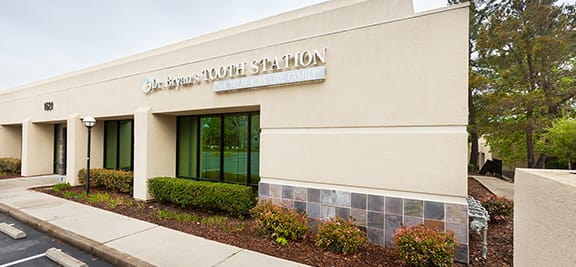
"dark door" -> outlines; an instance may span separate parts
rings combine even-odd
[[[66,125],[62,124],[56,124],[54,128],[54,173],[64,175],[66,174],[67,148],[67,129]]]

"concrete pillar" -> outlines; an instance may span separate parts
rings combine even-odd
[[[41,175],[53,173],[54,133],[53,125],[49,124],[40,124],[32,123],[30,119],[28,119],[22,122],[22,160],[21,175],[26,176]]]
[[[147,179],[160,176],[175,176],[176,162],[176,117],[172,116],[158,115],[152,114],[150,108],[147,107],[136,110],[134,117],[134,148],[134,198],[142,200],[148,200],[152,198],[148,191]]]
[[[80,114],[71,114],[67,120],[67,170],[66,181],[74,186],[80,184],[78,180],[77,174],[79,170],[86,167],[87,130],[82,124]]]
[[[0,157],[4,157],[21,159],[22,155],[22,125],[2,125],[0,128]]]
[[[574,222],[576,222],[576,176],[573,171],[563,170],[516,169],[514,188],[514,256],[514,266],[576,266],[576,246],[574,242],[576,235],[574,228]]]
[[[79,185],[78,171],[86,167],[87,159],[87,128],[82,123],[82,117],[78,114],[71,114],[67,120],[67,168],[66,181],[72,185]],[[91,147],[91,169],[98,168],[102,168],[103,164],[104,134],[104,122],[97,119],[96,125],[92,128]]]

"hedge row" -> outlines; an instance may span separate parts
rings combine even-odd
[[[249,213],[250,209],[256,205],[256,195],[251,187],[242,185],[190,180],[186,179],[167,177],[157,177],[148,180],[149,191],[156,200],[160,202],[168,202],[173,203],[185,208],[197,208],[210,211],[222,211],[241,216]]]
[[[133,191],[133,173],[129,171],[112,170],[104,169],[90,169],[90,186],[102,186],[115,192],[130,193]],[[86,184],[86,169],[81,169],[78,173],[78,178],[81,184],[84,185]]]
[[[21,168],[21,161],[20,159],[10,158],[0,158],[0,172],[2,172],[8,174],[20,174]]]

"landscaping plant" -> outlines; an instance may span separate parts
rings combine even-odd
[[[332,250],[332,251],[346,254],[355,252],[359,248],[366,243],[367,239],[366,235],[363,231],[359,229],[353,218],[344,219],[342,218],[338,218],[334,219],[330,219],[319,224],[319,229],[316,240],[316,245],[322,247]]]
[[[13,158],[0,158],[0,173],[3,173],[4,175],[13,174],[20,174],[21,168],[21,160]]]
[[[489,195],[487,197],[481,200],[482,205],[488,212],[490,216],[490,222],[499,223],[505,221],[507,217],[511,217],[513,215],[513,211],[514,205],[513,201],[504,197]]]
[[[158,201],[162,203],[168,202],[176,204],[184,208],[197,208],[208,211],[224,211],[238,216],[242,216],[249,213],[250,209],[255,206],[256,197],[252,188],[248,186],[233,184],[220,183],[168,177],[156,177],[148,180],[149,189],[152,196]]]
[[[397,229],[393,237],[393,245],[400,257],[407,265],[420,267],[433,266],[452,266],[455,249],[455,240],[453,231],[445,233],[434,230],[423,225],[409,226]]]
[[[310,230],[307,224],[307,218],[305,214],[299,213],[295,210],[273,205],[271,201],[261,201],[251,210],[251,214],[254,218],[258,228],[269,237],[277,243],[281,245],[286,245],[288,241],[297,240],[303,238]]]
[[[133,173],[129,171],[114,170],[104,169],[94,169],[90,168],[90,186],[102,186],[106,188],[115,192],[127,193],[131,193],[133,190]],[[80,183],[85,187],[86,181],[86,169],[81,169],[78,173],[78,178]]]
[[[65,190],[69,189],[72,186],[68,183],[60,183],[62,184],[57,184],[52,186],[52,189],[56,192],[60,193]]]

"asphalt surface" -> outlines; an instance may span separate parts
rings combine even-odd
[[[0,267],[7,265],[20,267],[29,266],[60,266],[46,257],[42,256],[13,265],[15,261],[23,260],[45,253],[47,249],[54,247],[61,250],[67,254],[75,258],[84,262],[90,266],[101,267],[114,266],[109,263],[101,259],[95,257],[83,251],[73,247],[42,232],[40,232],[23,223],[12,218],[3,213],[0,213],[0,221],[9,224],[13,224],[13,227],[20,229],[26,233],[27,237],[17,240],[13,239],[0,231]]]

